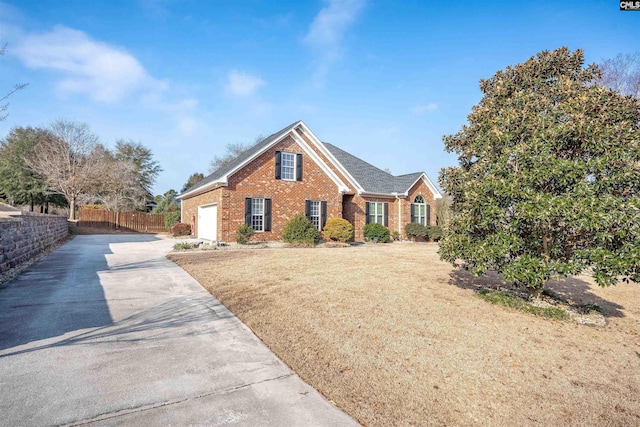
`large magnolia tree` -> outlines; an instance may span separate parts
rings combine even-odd
[[[584,67],[584,52],[561,49],[539,53],[525,62],[506,69],[479,83],[484,96],[468,117],[468,122],[457,134],[444,137],[446,151],[459,154],[459,166],[442,169],[440,176],[441,187],[452,196],[451,219],[440,245],[441,259],[467,267],[473,274],[482,274],[488,270],[500,271],[506,280],[541,291],[549,278],[569,276],[588,269],[601,286],[615,284],[619,279],[640,282],[640,100],[597,85],[601,74],[596,66]]]

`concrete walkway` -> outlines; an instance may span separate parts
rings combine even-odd
[[[355,421],[331,404],[290,370],[235,317],[185,272],[164,257],[176,240],[147,235],[97,235],[76,237],[0,289],[0,412],[2,425],[136,425],[347,426],[358,425]]]

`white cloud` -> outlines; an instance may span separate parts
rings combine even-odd
[[[313,85],[317,88],[323,87],[327,76],[333,65],[342,56],[342,40],[350,25],[355,21],[365,4],[365,0],[328,0],[326,6],[320,10],[310,25],[307,33],[302,42],[311,47],[317,56],[312,79]]]
[[[342,38],[349,27],[355,20],[365,4],[364,0],[328,0],[328,4],[315,16],[303,41],[312,47],[321,51],[324,56],[328,58],[334,58],[339,56]]]
[[[83,32],[63,26],[55,26],[51,32],[39,34],[28,34],[18,41],[13,52],[30,68],[55,70],[61,73],[62,78],[56,86],[61,95],[76,94],[84,94],[97,101],[110,102],[118,101],[138,92],[160,93],[167,88],[167,84],[150,76],[137,59],[126,51],[92,39]]]
[[[237,96],[248,96],[252,94],[266,83],[259,77],[251,75],[247,73],[241,72],[233,69],[229,74],[226,86],[227,92]]]
[[[435,103],[430,103],[428,104],[423,104],[425,105],[419,104],[414,106],[411,110],[414,114],[421,115],[431,112],[435,111],[439,108],[437,104]]]
[[[193,135],[197,130],[199,126],[198,122],[195,118],[186,116],[178,119],[177,123],[178,129],[182,134],[187,135]]]

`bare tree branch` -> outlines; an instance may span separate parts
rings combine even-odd
[[[8,99],[12,95],[16,92],[28,86],[28,83],[23,83],[21,84],[17,84],[6,94],[0,98],[0,103],[1,103]],[[0,121],[4,121],[9,114],[1,114],[6,112],[10,104],[6,103],[1,105],[0,106]],[[6,51],[6,43],[0,49],[0,56],[4,55]]]
[[[602,85],[625,95],[631,95],[640,99],[640,51],[632,54],[620,54],[613,58],[604,60],[598,67],[602,73],[599,83]]]
[[[27,164],[32,170],[45,178],[51,190],[55,191],[65,196],[70,206],[69,219],[75,219],[75,209],[78,204],[86,201],[90,198],[96,183],[96,172],[100,156],[94,155],[100,139],[90,131],[88,124],[65,120],[59,120],[50,125],[52,136],[40,142],[25,160]]]

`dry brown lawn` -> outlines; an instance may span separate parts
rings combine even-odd
[[[438,260],[436,244],[383,244],[349,248],[313,249],[269,249],[202,252],[170,255],[171,259],[184,268],[249,327],[295,372],[362,424],[370,426],[411,425],[530,425],[621,426],[640,425],[640,290],[637,285],[625,284],[603,289],[580,278],[552,284],[554,291],[579,303],[596,303],[606,311],[607,325],[598,327],[541,318],[486,303],[473,293],[478,286],[498,283],[497,278],[475,279]]]

